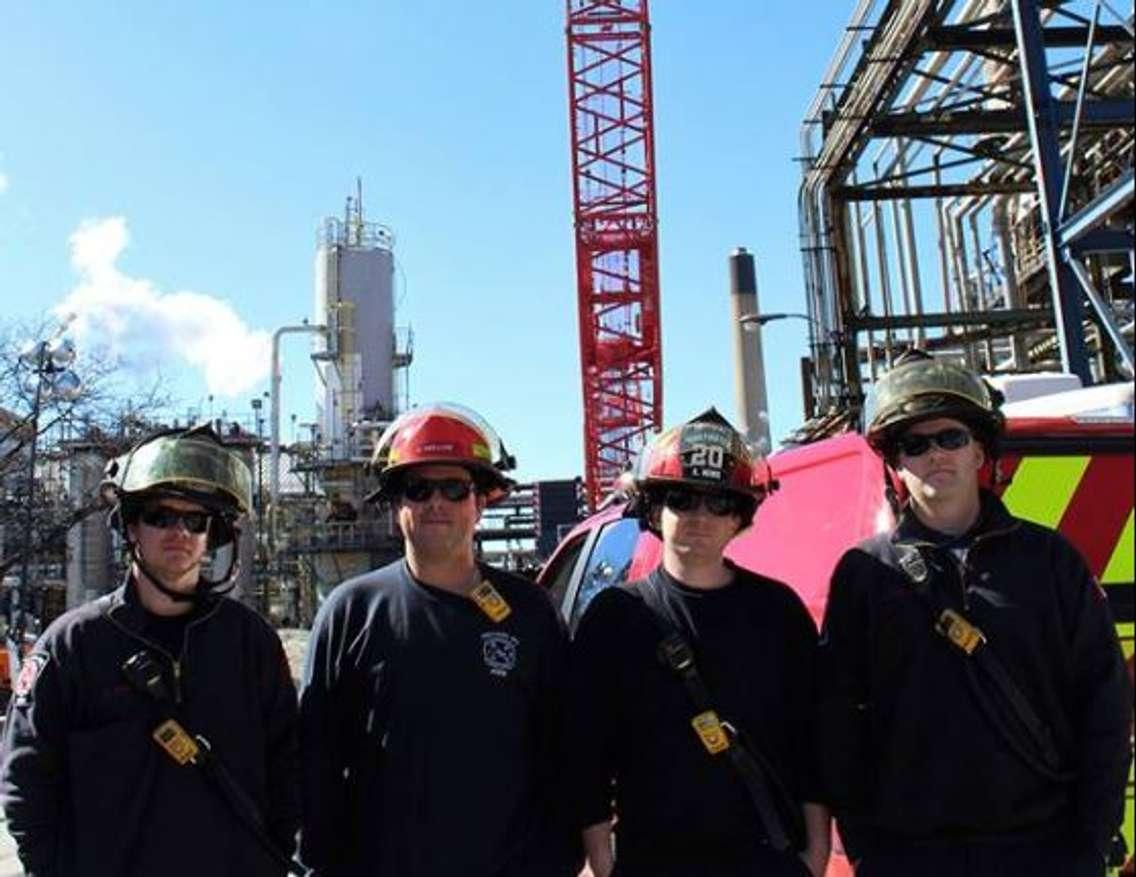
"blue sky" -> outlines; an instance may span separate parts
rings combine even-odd
[[[559,0],[496,0],[492,3],[380,1],[367,3],[185,4],[162,2],[8,4],[0,44],[0,315],[32,320],[82,290],[110,281],[128,300],[185,316],[180,332],[156,340],[141,329],[122,334],[143,375],[161,374],[182,405],[202,406],[214,381],[214,411],[247,415],[248,400],[267,388],[266,333],[311,315],[315,226],[324,215],[337,215],[361,175],[368,218],[391,225],[406,291],[396,321],[414,325],[417,358],[411,372],[411,401],[458,400],[484,413],[518,459],[521,478],[572,477],[583,470],[563,5]],[[853,5],[851,0],[796,2],[654,0],[652,11],[666,422],[677,422],[714,403],[734,418],[726,258],[737,244],[755,252],[763,311],[804,309],[796,215],[799,127]],[[781,437],[801,421],[798,358],[806,352],[805,323],[783,320],[764,329],[773,434]],[[294,338],[285,345],[284,414],[312,417],[312,379],[306,342]]]

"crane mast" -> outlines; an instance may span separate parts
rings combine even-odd
[[[584,419],[585,481],[589,504],[595,508],[649,436],[662,424],[662,383],[656,198],[648,0],[567,0],[567,45],[579,328]]]

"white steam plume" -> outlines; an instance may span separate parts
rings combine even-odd
[[[53,310],[58,316],[75,315],[70,330],[77,336],[107,345],[123,366],[134,372],[155,368],[174,356],[200,371],[212,395],[232,397],[247,392],[268,375],[270,344],[269,332],[249,329],[228,301],[193,291],[160,292],[153,281],[124,274],[115,263],[130,241],[124,217],[109,217],[83,221],[69,239],[72,263],[80,278],[77,286]]]

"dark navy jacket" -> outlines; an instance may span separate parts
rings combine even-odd
[[[1012,517],[995,495],[984,492],[982,517],[972,532],[954,547],[907,512],[895,532],[882,534],[846,553],[834,573],[821,640],[821,728],[829,800],[836,808],[846,844],[1009,842],[1056,834],[1103,853],[1121,820],[1128,767],[1131,691],[1107,600],[1074,547],[1055,531]],[[896,546],[901,543],[918,547],[926,560],[932,586],[948,606],[962,610],[986,635],[989,647],[1051,731],[1072,781],[1047,780],[1019,758],[988,720],[967,676],[965,655],[932,630],[932,610],[899,567]]]
[[[140,635],[148,619],[131,582],[113,593],[64,614],[48,628],[27,660],[31,668],[16,688],[7,721],[0,784],[8,825],[27,873],[36,877],[127,877],[225,875],[266,877],[283,873],[251,839],[193,765],[179,766],[150,739],[161,717],[154,701],[130,687],[120,668],[129,657],[144,649],[154,656],[180,692],[179,712],[189,732],[203,735],[255,803],[278,845],[291,852],[299,820],[297,718],[296,694],[278,636],[264,620],[234,599],[216,598],[205,604],[186,627],[176,673],[173,655]]]

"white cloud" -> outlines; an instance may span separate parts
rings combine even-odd
[[[0,195],[2,195],[8,190],[10,182],[8,176],[4,173],[0,171]]]
[[[71,330],[75,337],[106,345],[128,370],[139,372],[170,364],[172,357],[198,370],[213,395],[232,397],[246,393],[269,374],[270,334],[266,331],[249,329],[229,302],[211,295],[187,290],[162,293],[153,280],[132,277],[122,272],[116,263],[129,243],[129,233],[123,216],[85,220],[69,238],[72,264],[79,276],[79,283],[53,310],[59,316],[74,314]]]

